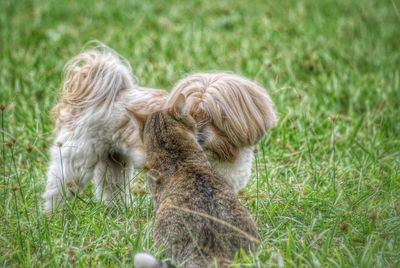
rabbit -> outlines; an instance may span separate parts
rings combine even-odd
[[[148,172],[148,183],[152,192],[155,214],[153,237],[156,244],[166,247],[166,255],[179,263],[183,267],[226,267],[231,261],[235,253],[242,249],[248,252],[255,250],[259,242],[258,229],[250,213],[240,202],[232,187],[214,171],[205,153],[196,138],[196,122],[188,113],[184,112],[185,100],[184,95],[180,94],[174,105],[161,111],[146,115],[131,111],[131,115],[138,124],[143,141],[143,145],[146,151],[145,168]],[[140,253],[135,256],[135,267],[141,268],[150,267],[174,267],[170,263],[158,260],[146,253]]]

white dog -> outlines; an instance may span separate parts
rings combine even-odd
[[[166,91],[139,87],[132,76],[129,64],[109,48],[102,47],[81,53],[68,62],[65,68],[61,99],[53,111],[56,118],[55,141],[50,150],[50,160],[47,177],[47,185],[43,195],[45,212],[49,212],[68,195],[81,192],[90,180],[94,182],[95,196],[100,200],[109,201],[115,199],[121,199],[128,203],[130,199],[130,181],[134,168],[140,168],[144,165],[145,154],[136,121],[130,117],[130,111],[140,111],[140,113],[150,113],[172,105],[180,93],[184,94],[188,104],[186,108],[198,123],[198,138],[216,170],[223,178],[231,178],[227,181],[236,192],[245,186],[250,177],[253,157],[253,145],[277,122],[272,102],[265,90],[255,83],[234,74],[222,73],[207,73],[191,75],[180,81],[174,88],[169,97]]]
[[[166,91],[140,88],[132,77],[130,65],[109,48],[101,48],[81,53],[68,62],[65,68],[61,101],[53,110],[56,120],[56,139],[50,150],[50,162],[47,176],[48,180],[43,197],[45,201],[44,206],[45,211],[50,212],[54,205],[62,201],[62,197],[72,192],[79,193],[89,181],[93,179],[96,198],[104,200],[111,200],[115,195],[129,202],[129,181],[134,167],[139,168],[143,165],[145,156],[135,123],[128,115],[125,109],[128,104],[133,105],[142,110],[156,110],[161,108],[166,98]]]

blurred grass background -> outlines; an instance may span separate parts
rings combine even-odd
[[[252,180],[240,196],[245,205],[256,215],[262,239],[262,246],[256,256],[237,258],[238,265],[253,267],[283,266],[290,267],[398,267],[400,263],[400,184],[399,180],[400,162],[400,67],[400,4],[399,0],[365,1],[332,0],[210,1],[87,1],[1,0],[0,5],[0,86],[1,121],[0,248],[0,262],[3,267],[71,266],[86,267],[100,267],[129,266],[136,251],[145,249],[162,257],[162,250],[153,246],[151,237],[152,211],[149,192],[140,181],[135,188],[134,209],[121,207],[107,208],[95,202],[89,190],[79,199],[72,201],[70,208],[50,218],[41,215],[40,208],[48,157],[47,150],[52,140],[53,121],[48,113],[57,100],[63,65],[91,40],[100,40],[127,58],[142,85],[170,89],[176,81],[195,71],[230,70],[255,80],[266,87],[276,104],[281,123],[260,142]]]

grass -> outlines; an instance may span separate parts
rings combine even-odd
[[[53,121],[48,113],[58,98],[62,69],[66,61],[81,50],[87,41],[94,39],[101,40],[129,59],[141,84],[168,89],[185,74],[201,70],[231,70],[256,80],[268,89],[279,111],[280,123],[259,144],[253,179],[239,197],[257,218],[263,244],[256,256],[240,258],[236,261],[244,266],[329,267],[400,267],[400,109],[400,4],[399,0],[365,1],[330,0],[212,1],[131,1],[119,0],[107,3],[92,0],[63,2],[52,0],[18,1],[4,0],[0,3],[0,100],[1,106],[0,223],[0,262],[3,267],[70,267],[119,267],[132,266],[133,253],[144,249],[162,257],[162,249],[153,246],[151,235],[153,215],[149,192],[140,179],[134,189],[133,209],[118,206],[107,208],[94,201],[90,189],[77,199],[71,200],[67,209],[49,218],[42,215],[40,209],[48,157],[47,150],[52,141]]]

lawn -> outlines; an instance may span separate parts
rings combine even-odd
[[[239,197],[256,218],[262,241],[261,247],[255,256],[241,257],[236,261],[246,267],[286,266],[291,267],[400,267],[400,0],[331,0],[177,1],[110,1],[0,0],[0,95],[1,111],[0,212],[0,263],[2,267],[123,267],[132,266],[134,252],[145,250],[163,258],[163,250],[154,246],[151,237],[153,213],[149,190],[140,175],[136,177],[132,207],[117,206],[107,207],[95,201],[90,189],[70,202],[66,209],[46,218],[41,211],[41,194],[44,188],[49,146],[52,142],[54,122],[49,112],[57,100],[63,66],[68,59],[80,52],[89,40],[100,40],[127,58],[142,85],[170,89],[177,80],[194,71],[230,70],[255,80],[266,87],[275,103],[279,116],[279,123],[259,144],[252,180]]]

